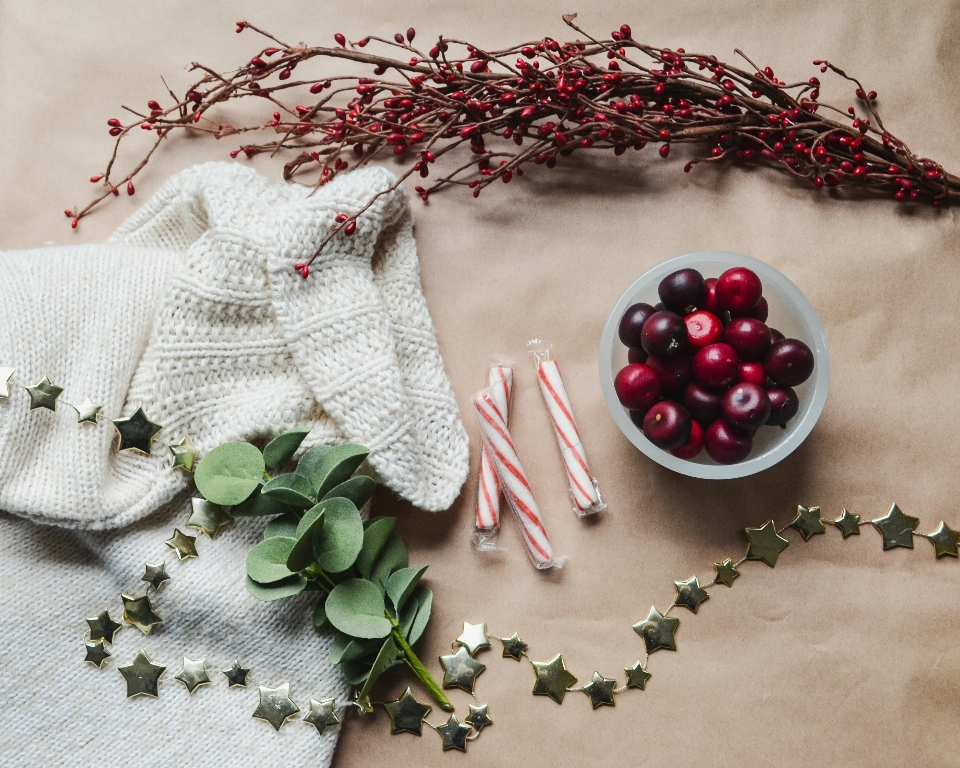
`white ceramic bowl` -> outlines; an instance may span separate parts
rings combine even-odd
[[[602,332],[599,359],[601,387],[610,412],[624,435],[643,453],[661,465],[684,475],[707,479],[730,479],[748,476],[773,466],[794,451],[810,433],[823,410],[829,386],[830,360],[824,330],[812,305],[791,281],[774,268],[758,260],[732,252],[702,251],[675,257],[647,271],[631,284],[613,307]],[[620,403],[614,390],[614,377],[627,363],[627,349],[618,338],[619,322],[626,309],[635,303],[644,302],[654,305],[659,302],[657,289],[661,279],[682,268],[696,268],[706,278],[719,276],[724,270],[735,266],[747,267],[759,275],[769,307],[768,324],[790,338],[799,339],[809,346],[815,357],[814,371],[807,381],[795,388],[800,402],[798,412],[785,429],[764,426],[756,434],[751,455],[741,463],[722,465],[712,460],[704,451],[693,460],[680,459],[653,445],[630,419],[627,411]]]

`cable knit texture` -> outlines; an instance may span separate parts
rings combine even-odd
[[[17,390],[6,404],[0,431],[0,507],[37,521],[93,530],[121,526],[146,517],[185,488],[185,477],[171,469],[169,452],[156,447],[152,456],[117,451],[111,424],[77,424],[65,402],[78,403],[88,396],[111,418],[130,415],[139,407],[164,428],[157,439],[171,443],[186,434],[203,453],[228,440],[266,438],[298,425],[312,426],[303,449],[318,443],[357,442],[371,448],[370,464],[382,482],[420,508],[436,511],[451,505],[468,471],[468,443],[442,361],[421,286],[409,204],[403,187],[383,195],[360,218],[355,235],[334,237],[304,281],[291,266],[309,258],[330,230],[338,213],[359,210],[375,193],[389,188],[395,179],[386,169],[370,168],[343,175],[316,191],[294,184],[274,184],[240,164],[209,163],[176,174],[114,234],[109,244],[0,254],[0,312],[17,323],[0,325],[0,364],[17,366],[16,382],[33,384],[45,374],[64,389],[57,412],[27,410],[28,394]]]

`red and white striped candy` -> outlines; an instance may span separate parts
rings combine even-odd
[[[481,435],[499,477],[503,493],[520,524],[521,532],[535,566],[540,569],[552,567],[557,564],[554,560],[552,547],[549,541],[540,512],[522,467],[503,415],[490,391],[484,390],[474,395],[473,402],[477,412]]]
[[[557,362],[551,359],[538,359],[537,368],[540,387],[549,410],[568,476],[568,480],[575,511],[581,516],[600,511],[604,508],[587,464],[586,456],[572,412],[570,402],[564,387]]]
[[[479,532],[492,533],[500,527],[500,498],[501,490],[500,481],[488,450],[484,444],[481,458],[476,516],[476,528]],[[509,414],[513,382],[513,368],[496,366],[490,369],[489,375],[490,393],[503,417],[505,424],[509,425]]]

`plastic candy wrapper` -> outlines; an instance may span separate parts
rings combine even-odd
[[[562,567],[563,560],[555,558],[540,512],[522,467],[503,415],[489,387],[473,396],[473,403],[477,413],[482,439],[497,473],[504,496],[519,522],[522,536],[534,565],[539,569]]]
[[[488,449],[485,444],[482,451],[479,475],[475,530],[472,538],[477,551],[486,551],[497,550],[496,541],[500,526],[500,506],[501,484]],[[489,391],[501,414],[505,424],[509,426],[509,415],[513,383],[513,368],[505,366],[492,366],[489,371]]]
[[[568,477],[570,495],[575,513],[581,517],[603,511],[606,507],[601,498],[598,485],[591,474],[567,393],[562,380],[557,362],[552,356],[550,346],[541,340],[536,339],[528,342],[529,350],[536,362],[539,384],[550,414]]]

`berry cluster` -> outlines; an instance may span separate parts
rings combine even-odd
[[[666,276],[657,287],[661,303],[654,307],[642,302],[629,307],[619,322],[619,339],[629,348],[627,365],[616,376],[614,389],[633,421],[653,444],[683,459],[693,459],[704,449],[719,464],[742,462],[751,453],[755,432],[764,425],[784,427],[799,409],[799,400],[793,388],[806,380],[814,369],[814,355],[803,341],[785,338],[781,332],[767,326],[768,307],[759,277],[749,269],[734,266],[715,278],[706,279],[695,269],[683,269]]]

